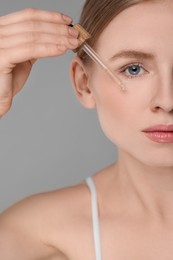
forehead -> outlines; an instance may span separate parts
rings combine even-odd
[[[126,9],[116,16],[103,31],[98,40],[96,46],[97,49],[101,49],[102,53],[111,51],[115,49],[116,50],[124,49],[128,47],[132,48],[136,47],[141,49],[146,47],[155,48],[159,47],[160,48],[171,47],[172,49],[173,43],[173,0],[169,1],[162,1],[146,2],[134,5]]]

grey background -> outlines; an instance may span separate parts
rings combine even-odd
[[[83,180],[83,179],[110,164],[116,159],[116,150],[114,145],[105,136],[101,129],[97,115],[96,110],[89,110],[84,108],[78,101],[72,88],[69,75],[69,67],[71,59],[74,55],[71,50],[64,55],[60,57],[41,59],[36,63],[28,80],[23,89],[14,99],[11,110],[0,120],[0,211],[2,211],[11,205],[29,195],[61,188],[75,184]],[[84,0],[22,0],[1,1],[0,8],[0,15],[2,15],[29,7],[51,10],[55,10],[70,15],[77,23]]]

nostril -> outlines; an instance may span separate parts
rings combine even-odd
[[[158,112],[156,111],[162,110],[166,112],[167,113],[173,113],[173,106],[169,107],[157,106],[153,107],[152,110],[154,112]]]
[[[153,107],[152,111],[153,110],[155,112],[156,112],[161,108],[159,106]]]

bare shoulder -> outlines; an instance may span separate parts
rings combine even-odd
[[[64,251],[68,251],[67,244],[67,235],[70,240],[70,234],[75,233],[75,229],[79,224],[81,218],[86,218],[89,201],[89,192],[84,181],[82,183],[68,187],[48,192],[32,195],[20,201],[3,212],[0,216],[0,259],[8,259],[10,260],[23,259],[22,250],[25,254],[25,259],[50,259],[44,256],[50,257],[54,254],[56,255],[61,254],[61,258],[55,258],[58,259],[69,259],[65,257]],[[13,252],[13,257],[9,256],[6,256],[8,250],[9,251]],[[31,246],[35,255],[31,255]],[[28,251],[28,258],[26,256],[27,249]],[[14,254],[16,254],[16,258],[14,258]],[[20,248],[17,247],[20,243]],[[13,249],[11,246],[13,243]],[[5,250],[3,255],[3,250]]]
[[[83,255],[92,255],[94,251],[93,244],[92,214],[91,211],[91,195],[86,183],[85,180],[78,184],[52,191],[36,194],[25,198],[3,212],[0,216],[0,259],[13,260],[18,260],[23,259],[27,260],[48,259],[64,260],[73,259],[82,259]],[[92,176],[95,183],[98,194],[98,200],[100,196],[99,194],[104,194],[105,184],[112,179],[108,175],[110,171],[108,167]]]
[[[13,221],[25,224],[25,221],[27,221],[27,225],[33,225],[39,221],[40,225],[43,220],[45,226],[45,222],[48,217],[50,221],[50,216],[54,216],[59,218],[66,216],[64,216],[68,211],[72,213],[75,205],[78,206],[77,199],[79,203],[82,193],[85,194],[87,189],[86,185],[83,181],[82,183],[75,185],[46,192],[31,195],[25,198],[11,206],[1,213],[0,218],[1,222]],[[38,227],[37,230],[38,232]]]

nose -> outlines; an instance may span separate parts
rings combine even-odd
[[[160,78],[158,83],[157,81],[157,87],[155,88],[155,92],[153,96],[151,104],[151,108],[153,112],[163,111],[167,113],[172,113],[173,115],[173,78],[171,74],[171,77],[167,75],[167,77],[162,79]]]

